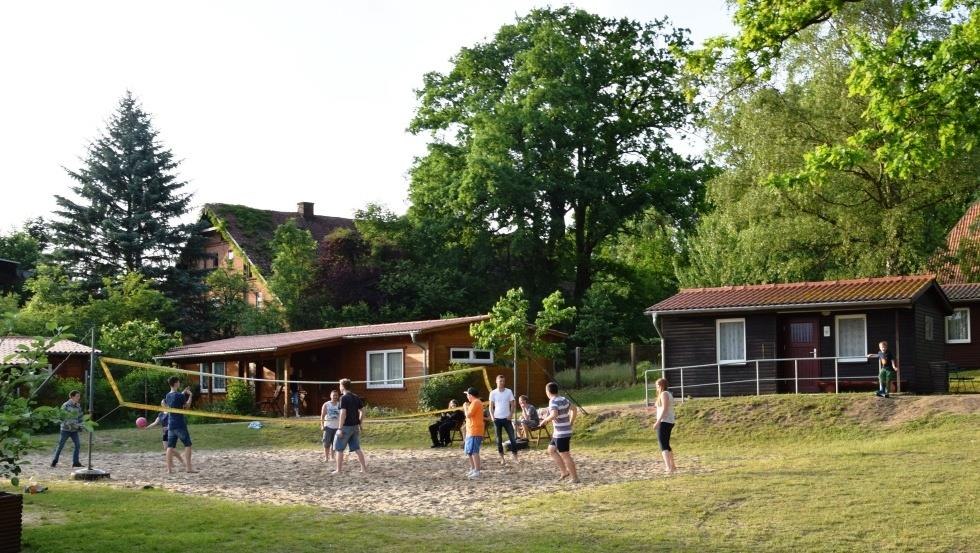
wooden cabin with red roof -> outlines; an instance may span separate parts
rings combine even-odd
[[[513,382],[513,369],[497,362],[492,351],[475,348],[469,325],[489,319],[486,315],[467,317],[310,330],[265,335],[245,336],[181,346],[156,358],[160,363],[174,363],[183,369],[198,372],[202,397],[207,401],[224,400],[229,375],[257,378],[256,399],[281,415],[283,402],[288,401],[275,380],[306,381],[330,381],[330,384],[299,384],[306,401],[301,415],[316,415],[340,378],[348,378],[355,382],[351,389],[370,405],[395,408],[404,411],[417,411],[422,380],[412,378],[447,371],[454,364],[486,367],[491,383],[498,373],[506,376],[508,385],[516,395],[527,394],[533,402],[545,401],[544,387],[553,375],[553,361],[543,358],[521,359],[518,367],[517,382]],[[564,333],[552,331],[547,335],[556,341],[564,339]]]
[[[691,396],[747,395],[759,393],[828,391],[854,389],[874,389],[877,385],[877,360],[866,355],[878,351],[878,341],[887,341],[897,358],[901,390],[922,393],[947,392],[948,381],[945,373],[947,318],[955,314],[953,304],[932,275],[844,280],[686,289],[646,309],[662,339],[664,365],[673,390]]]

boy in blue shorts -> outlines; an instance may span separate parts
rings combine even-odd
[[[168,474],[173,474],[173,459],[178,438],[184,444],[186,472],[191,473],[196,473],[192,465],[192,442],[188,430],[185,415],[177,413],[169,413],[168,422],[168,437],[166,457],[166,466]],[[179,376],[173,376],[168,379],[171,390],[165,397],[164,402],[165,406],[174,409],[186,409],[191,408],[193,397],[188,386],[184,391],[178,391],[181,383]]]
[[[484,434],[484,422],[483,405],[480,399],[478,390],[474,387],[470,387],[466,392],[467,400],[463,405],[463,409],[466,420],[465,428],[466,432],[464,440],[464,453],[468,456],[471,469],[467,474],[467,478],[476,478],[480,476],[481,462],[479,454]]]

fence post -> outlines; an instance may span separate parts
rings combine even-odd
[[[575,350],[575,385],[576,389],[581,388],[581,374],[580,367],[581,347],[576,345]]]
[[[717,364],[718,386],[718,397],[721,398],[722,396],[721,372],[721,364],[719,363]]]
[[[645,406],[649,407],[649,392],[648,377],[648,373],[646,370],[644,373],[644,384],[645,402]]]
[[[798,359],[794,359],[794,383],[795,393],[799,395],[798,384]]]
[[[636,359],[636,344],[632,342],[630,344],[630,381],[631,385],[636,384],[636,368],[637,364]]]
[[[759,362],[757,359],[755,362],[756,375],[757,395],[761,395],[760,392],[760,379],[759,366]]]
[[[839,379],[838,360],[836,357],[834,360],[835,386],[835,394],[839,394]]]

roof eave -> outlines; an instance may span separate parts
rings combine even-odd
[[[644,315],[683,314],[691,314],[725,312],[740,312],[764,310],[774,310],[789,309],[813,311],[812,310],[851,308],[862,308],[880,306],[890,307],[912,305],[912,301],[908,299],[896,300],[856,302],[831,302],[808,304],[785,304],[741,306],[706,308],[684,309],[672,309],[662,310],[648,309],[644,311]]]

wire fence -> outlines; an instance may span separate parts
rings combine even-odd
[[[577,388],[593,386],[630,385],[636,384],[642,378],[643,372],[660,366],[661,349],[659,343],[651,344],[631,343],[596,347],[582,346],[568,349],[564,357],[557,360],[554,368],[560,373],[559,380],[573,388]]]
[[[646,406],[651,405],[651,391],[655,391],[655,382],[662,375],[672,384],[667,389],[679,392],[682,399],[688,396],[687,392],[700,392],[714,387],[716,393],[700,393],[696,395],[724,397],[724,387],[729,386],[730,395],[751,395],[754,384],[754,394],[773,393],[780,384],[786,386],[792,382],[792,390],[778,390],[800,394],[802,382],[805,391],[827,391],[840,392],[841,384],[856,381],[877,383],[878,374],[855,374],[851,364],[846,364],[849,370],[842,374],[841,360],[850,358],[836,357],[802,357],[798,358],[769,358],[727,363],[715,363],[651,369],[643,371]],[[824,362],[833,362],[833,375],[811,376],[814,365],[818,374]],[[723,379],[726,373],[738,372],[738,376],[728,380]],[[800,376],[801,364],[807,373]],[[779,376],[791,370],[793,375]],[[832,383],[832,390],[825,389]],[[754,377],[750,376],[754,369]],[[708,377],[709,372],[714,378]]]

